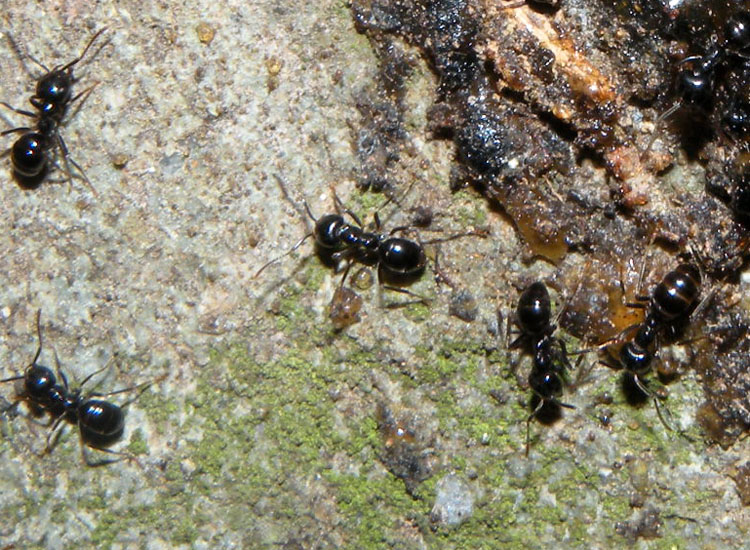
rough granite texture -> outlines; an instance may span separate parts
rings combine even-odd
[[[72,157],[85,168],[97,194],[78,181],[23,190],[12,181],[8,158],[3,158],[0,227],[3,281],[0,287],[0,378],[21,373],[36,351],[35,314],[41,307],[45,345],[40,362],[53,366],[55,350],[68,377],[79,381],[111,360],[112,369],[97,391],[112,391],[166,376],[128,407],[125,437],[114,446],[139,458],[93,469],[81,463],[77,427],[68,425],[51,453],[42,457],[48,429],[23,406],[0,417],[0,549],[381,549],[611,548],[672,549],[747,548],[750,528],[747,488],[749,440],[744,437],[725,449],[705,441],[695,419],[704,394],[692,370],[670,385],[667,405],[674,421],[691,439],[665,431],[652,405],[630,406],[618,386],[619,375],[587,358],[581,368],[593,368],[564,398],[576,407],[551,426],[531,422],[531,453],[524,457],[529,394],[510,372],[498,310],[507,318],[525,281],[554,276],[556,267],[542,261],[523,263],[528,252],[511,222],[474,191],[449,191],[453,143],[431,139],[426,116],[438,81],[415,51],[403,98],[409,144],[389,166],[415,185],[399,199],[400,207],[354,188],[360,161],[354,150],[363,119],[363,99],[376,93],[379,68],[370,41],[358,32],[346,2],[197,2],[61,1],[35,3],[8,0],[2,4],[2,24],[23,49],[47,65],[69,62],[102,25],[109,29],[97,55],[76,67],[78,91],[99,83],[63,132]],[[377,210],[388,228],[408,224],[414,207],[430,205],[443,235],[487,227],[490,238],[463,238],[440,245],[440,269],[459,291],[435,281],[433,265],[410,290],[432,301],[389,308],[410,297],[374,287],[362,291],[361,321],[337,333],[327,315],[339,278],[315,256],[310,243],[253,277],[261,265],[292,247],[309,229],[301,201],[317,215],[333,210],[332,187],[347,207],[367,220]],[[34,84],[5,39],[0,42],[0,99],[25,109]],[[477,309],[470,324],[449,314],[452,294],[466,299],[469,291]],[[3,110],[4,126],[17,127],[23,117]],[[0,386],[2,399],[12,401],[13,383]],[[562,332],[572,350],[582,345]],[[516,358],[526,374],[529,358]],[[745,279],[735,289],[747,295]]]

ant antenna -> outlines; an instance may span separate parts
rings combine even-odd
[[[665,120],[674,113],[682,106],[682,102],[678,101],[658,117],[654,125],[654,129],[651,137],[645,149],[641,153],[639,159],[642,163],[644,161],[652,146],[659,134],[660,127]]]
[[[76,58],[65,65],[59,68],[60,71],[65,71],[69,69],[81,61],[81,60],[98,37],[108,29],[106,26],[101,29],[91,38],[86,46],[80,55]]]
[[[252,278],[257,278],[267,267],[277,262],[285,257],[289,255],[300,247],[309,237],[313,236],[313,233],[307,233],[304,237],[293,246],[290,250],[283,254],[271,260],[261,267],[255,274]]]
[[[41,327],[41,308],[37,310],[37,317],[36,322],[37,328],[37,332],[39,344],[37,350],[33,359],[30,365],[35,365],[42,350],[43,344],[42,332]]]

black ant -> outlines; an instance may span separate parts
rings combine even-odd
[[[352,211],[343,209],[340,201],[334,192],[337,213],[324,215],[318,218],[313,215],[306,201],[302,201],[307,215],[314,223],[313,231],[308,233],[287,252],[263,265],[256,273],[256,278],[268,267],[295,251],[310,237],[314,237],[316,250],[320,259],[327,265],[337,270],[342,260],[348,261],[341,282],[341,288],[353,263],[377,266],[378,282],[386,289],[414,296],[425,304],[427,299],[397,286],[387,286],[382,283],[408,284],[419,278],[425,270],[427,259],[423,245],[449,241],[465,236],[485,236],[485,233],[472,231],[426,242],[419,242],[403,237],[394,236],[394,234],[410,230],[408,226],[396,227],[387,234],[380,232],[381,226],[379,216],[374,213],[375,232],[365,231],[359,218]],[[276,176],[283,192],[286,196],[286,191],[282,180]],[[348,223],[341,212],[352,218],[354,224]]]
[[[544,407],[552,407],[551,414],[546,416],[558,416],[560,406],[571,409],[575,406],[560,401],[563,392],[564,380],[567,370],[570,366],[567,350],[563,341],[553,335],[557,325],[551,322],[551,304],[548,291],[544,283],[537,281],[525,289],[521,295],[516,309],[515,322],[521,333],[507,348],[514,349],[523,346],[533,357],[533,364],[528,379],[528,383],[537,402],[533,411],[527,418],[526,453],[528,457],[530,442],[530,421],[541,413]],[[558,318],[565,308],[558,313]]]
[[[681,60],[680,64],[688,64],[678,74],[676,84],[676,90],[682,101],[688,105],[703,109],[707,109],[712,99],[717,73],[717,69],[733,55],[742,58],[747,58],[746,50],[750,44],[750,12],[740,12],[729,18],[724,26],[724,39],[710,48],[704,55],[693,55]]]
[[[717,78],[721,68],[725,68],[732,59],[749,59],[750,35],[750,12],[739,12],[728,19],[724,27],[723,39],[715,43],[704,55],[691,55],[678,62],[682,67],[676,76],[675,89],[678,99],[673,105],[658,117],[655,125],[657,129],[661,123],[681,107],[685,106],[700,113],[709,113],[712,109]],[[737,114],[729,113],[728,124],[744,124],[743,112]],[[649,151],[657,135],[656,130],[643,153],[642,157]],[[738,115],[742,119],[738,121],[734,120]]]
[[[268,262],[256,272],[255,277],[259,276],[266,268],[297,249],[310,237],[314,237],[317,250],[323,260],[337,265],[341,259],[351,260],[346,267],[347,273],[352,262],[356,262],[378,266],[378,280],[409,280],[419,277],[424,270],[426,263],[426,256],[421,244],[406,238],[392,236],[394,232],[402,231],[407,228],[395,228],[389,235],[364,231],[361,222],[353,212],[347,211],[357,225],[348,224],[341,214],[327,214],[316,219],[305,201],[304,206],[308,215],[315,223],[313,231],[307,234],[286,253]],[[380,229],[380,220],[375,213],[376,228]]]
[[[673,335],[696,309],[700,293],[701,277],[699,269],[691,263],[682,263],[675,269],[666,274],[650,296],[636,296],[636,301],[628,306],[646,309],[647,313],[643,323],[626,328],[623,333],[637,329],[635,336],[623,344],[615,357],[611,350],[611,346],[618,338],[599,346],[607,355],[609,360],[600,361],[605,365],[617,369],[622,368],[625,372],[625,383],[635,386],[643,395],[653,398],[660,419],[667,429],[673,430],[662,418],[658,397],[663,399],[663,395],[655,393],[647,387],[644,377],[650,373],[652,362],[658,353],[651,351],[652,347],[658,347],[657,339],[660,333],[671,331]]]
[[[88,466],[99,466],[115,462],[121,459],[92,461],[86,452],[86,447],[128,458],[135,458],[128,453],[115,451],[106,448],[122,436],[125,425],[123,408],[137,398],[152,382],[107,393],[89,393],[83,396],[80,389],[94,376],[106,368],[99,369],[85,378],[78,389],[70,390],[66,375],[61,371],[56,352],[56,375],[51,368],[37,363],[43,346],[40,309],[37,314],[37,332],[39,343],[35,356],[23,374],[0,380],[0,383],[23,380],[23,386],[15,401],[26,401],[31,405],[33,412],[50,414],[52,421],[44,453],[50,452],[53,445],[53,436],[63,420],[78,426],[83,459]],[[96,397],[106,397],[139,389],[137,396],[121,406]]]
[[[50,150],[57,148],[63,160],[68,182],[72,183],[71,164],[75,167],[82,178],[92,190],[94,189],[81,166],[70,157],[67,147],[59,131],[65,117],[68,107],[82,97],[87,97],[95,85],[74,96],[72,92],[73,85],[77,80],[73,74],[73,67],[80,62],[94,42],[106,29],[106,27],[98,31],[90,40],[80,55],[66,64],[49,69],[31,56],[28,57],[42,68],[46,73],[37,80],[35,93],[29,100],[37,112],[32,112],[16,108],[2,101],[1,105],[17,113],[35,120],[33,127],[19,127],[1,132],[0,136],[15,133],[22,134],[5,154],[10,153],[14,174],[21,185],[28,187],[37,187],[47,174]],[[11,37],[6,35],[14,49],[20,56],[20,52]]]

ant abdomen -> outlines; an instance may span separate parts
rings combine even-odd
[[[121,435],[124,430],[124,414],[121,408],[117,405],[103,400],[95,399],[88,399],[81,403],[77,409],[78,420],[83,436],[89,440],[96,440],[103,441],[117,439]]]
[[[653,314],[660,320],[669,321],[685,315],[695,304],[700,292],[701,276],[699,270],[692,264],[683,263],[667,274],[654,291],[652,303]]]
[[[46,167],[46,153],[48,140],[43,134],[34,132],[29,132],[18,138],[12,147],[11,154],[12,165],[15,173],[24,178],[33,178],[38,176],[43,172]]]
[[[404,238],[396,237],[391,237],[381,242],[378,248],[378,254],[380,265],[385,272],[390,275],[401,276],[412,276],[420,274],[425,269],[426,259],[423,247],[418,243]]]
[[[551,310],[551,305],[549,293],[544,283],[537,281],[530,285],[520,296],[516,312],[517,316],[517,321],[522,332],[534,335],[539,335],[548,331],[550,326]]]

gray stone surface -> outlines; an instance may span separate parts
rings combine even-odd
[[[495,309],[511,310],[519,276],[549,275],[550,265],[521,266],[521,243],[509,222],[472,192],[449,193],[447,183],[453,151],[449,142],[430,140],[424,125],[436,78],[419,59],[406,91],[412,148],[403,152],[397,170],[416,183],[399,208],[354,190],[357,97],[373,92],[377,66],[368,41],[356,32],[347,5],[340,2],[83,2],[78,0],[35,3],[7,0],[2,7],[3,25],[23,49],[48,66],[72,60],[98,28],[109,27],[98,54],[76,66],[77,90],[99,83],[63,131],[66,144],[95,187],[48,183],[30,192],[13,184],[7,157],[1,168],[0,377],[20,374],[36,351],[35,314],[41,308],[45,345],[40,362],[53,366],[55,350],[69,378],[79,381],[111,361],[111,369],[97,390],[107,392],[154,380],[154,385],[128,407],[125,437],[111,448],[136,453],[139,459],[91,469],[81,462],[76,426],[67,425],[52,452],[42,457],[48,430],[23,407],[0,418],[0,547],[29,549],[472,548],[743,548],[750,524],[730,475],[748,455],[748,439],[726,450],[704,444],[693,420],[701,399],[698,384],[690,373],[671,387],[669,405],[676,422],[696,438],[691,442],[664,431],[652,407],[634,409],[618,393],[615,373],[597,367],[567,401],[578,407],[549,428],[533,422],[531,456],[524,457],[528,394],[509,373]],[[441,269],[470,291],[478,306],[477,319],[468,324],[449,315],[451,289],[435,282],[431,269],[411,290],[432,299],[430,307],[379,308],[378,288],[363,291],[362,321],[340,333],[331,329],[327,306],[339,280],[313,256],[310,243],[255,277],[258,268],[296,243],[308,231],[301,200],[317,215],[333,210],[331,186],[347,206],[365,218],[378,209],[391,227],[407,223],[409,207],[426,204],[447,215],[436,222],[447,232],[487,225],[492,238],[455,240],[440,247]],[[0,99],[25,109],[34,85],[6,41],[0,41]],[[466,507],[474,494],[473,513],[449,529],[430,521],[431,507],[441,502],[447,473],[456,471]],[[645,514],[658,509],[659,537],[645,539],[615,525],[636,525]],[[615,394],[613,423],[602,426],[594,400],[604,390]],[[23,123],[23,116],[3,111],[6,128]],[[414,463],[428,478],[405,484]],[[0,396],[12,401],[11,383],[0,386]],[[379,404],[389,407],[391,421],[378,414]],[[284,199],[277,178],[281,178],[292,201]],[[384,292],[385,303],[405,298]]]

